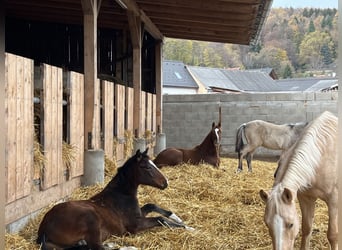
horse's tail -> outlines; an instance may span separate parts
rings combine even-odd
[[[238,153],[243,149],[244,145],[243,138],[243,134],[246,126],[245,122],[244,124],[240,125],[237,130],[236,136],[235,151],[236,152]]]

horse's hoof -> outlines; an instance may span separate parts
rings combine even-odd
[[[191,231],[191,232],[195,231],[195,228],[184,225],[184,227],[187,231]]]
[[[108,243],[104,243],[103,246],[105,249],[106,250],[117,250],[121,248],[119,247],[118,244],[111,242],[106,242]]]
[[[128,246],[126,247],[120,247],[119,250],[137,250],[139,249],[133,246]]]
[[[183,222],[176,214],[172,213],[168,218],[178,223],[183,223]]]
[[[241,172],[243,172],[241,171],[243,170],[238,168],[236,171],[237,174]]]

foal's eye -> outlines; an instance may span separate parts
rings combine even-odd
[[[289,230],[290,229],[293,227],[293,223],[289,223],[287,226]]]

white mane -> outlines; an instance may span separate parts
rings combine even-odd
[[[316,172],[316,168],[320,165],[320,161],[325,149],[326,145],[330,142],[332,137],[336,136],[337,128],[337,117],[326,111],[313,121],[304,132],[294,148],[284,176],[282,181],[283,185],[295,190],[302,190],[310,187],[311,181],[314,177]]]

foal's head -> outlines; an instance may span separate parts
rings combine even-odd
[[[220,121],[216,126],[214,121],[212,124],[211,137],[214,144],[216,146],[220,145],[221,139],[221,125]]]
[[[273,247],[274,250],[293,250],[295,238],[299,231],[299,219],[296,208],[295,201],[295,196],[296,194],[289,189],[281,187],[281,184],[279,184],[274,187],[270,194],[260,189],[260,195],[262,199],[266,204],[264,219],[265,223],[269,229],[269,233],[272,239]]]
[[[168,185],[168,180],[156,166],[149,157],[147,153],[148,149],[148,147],[142,154],[139,149],[137,151],[134,157],[134,169],[135,173],[134,173],[137,184],[147,185],[161,189],[165,189]]]

